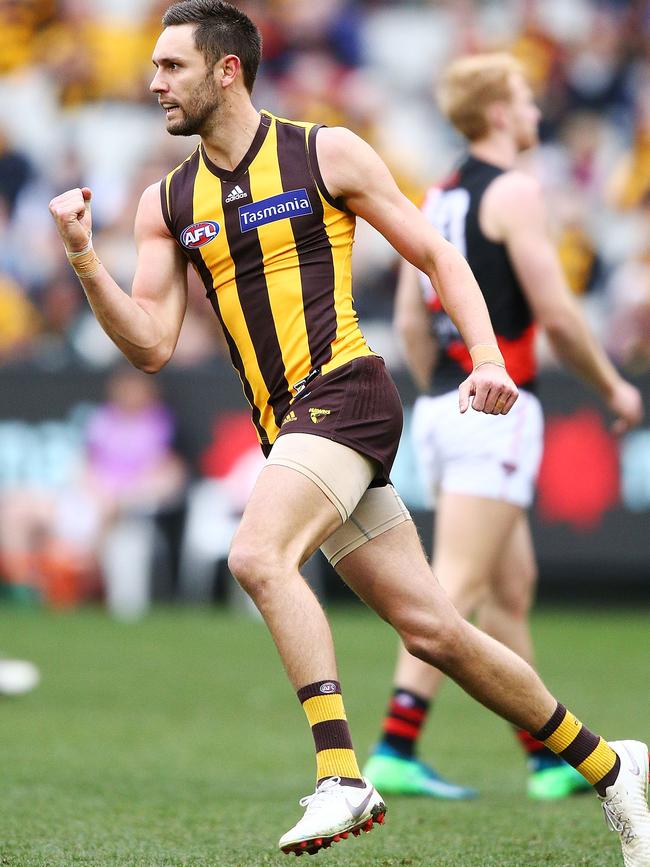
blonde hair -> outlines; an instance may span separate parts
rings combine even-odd
[[[453,125],[470,141],[475,141],[485,136],[490,131],[485,108],[496,101],[508,101],[512,98],[511,80],[512,74],[523,74],[522,67],[513,56],[504,52],[493,52],[462,57],[452,62],[444,72],[436,90],[440,109]]]

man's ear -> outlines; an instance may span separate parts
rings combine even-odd
[[[490,128],[503,129],[506,124],[506,118],[507,104],[503,101],[494,101],[486,106],[485,111],[485,117]]]
[[[228,54],[221,59],[215,68],[215,76],[219,84],[223,87],[227,87],[233,84],[237,77],[241,69],[241,62],[238,56],[233,54]]]

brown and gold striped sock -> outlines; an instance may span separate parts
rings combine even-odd
[[[311,727],[316,750],[317,764],[317,785],[328,777],[339,776],[343,784],[361,787],[364,785],[353,747],[343,704],[340,685],[337,681],[327,680],[307,685],[298,690],[297,694]]]
[[[618,775],[620,767],[620,759],[616,753],[603,738],[591,732],[562,705],[558,703],[556,710],[547,723],[537,732],[532,735],[575,768],[593,785],[601,796],[605,796],[607,787],[614,783]]]

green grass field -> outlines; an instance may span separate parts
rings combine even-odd
[[[139,624],[119,624],[97,611],[60,615],[0,608],[1,644],[4,653],[34,660],[42,669],[42,686],[25,697],[0,700],[0,865],[31,867],[86,865],[109,867],[238,867],[294,863],[276,850],[277,839],[301,814],[296,799],[312,790],[314,765],[311,737],[302,711],[284,675],[262,623],[221,611],[159,610]],[[558,804],[535,804],[524,798],[524,763],[507,726],[448,683],[425,736],[424,750],[452,779],[480,786],[482,798],[463,804],[388,798],[387,825],[357,839],[352,838],[299,864],[475,867],[604,866],[621,864],[618,840],[606,830],[595,798],[590,795]],[[534,622],[540,665],[552,690],[589,725],[609,737],[649,737],[647,696],[648,626],[644,612],[571,612],[538,612]],[[389,688],[395,643],[391,630],[359,605],[332,612],[347,710],[359,756],[363,758],[376,735]]]

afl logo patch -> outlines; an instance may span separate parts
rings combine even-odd
[[[324,694],[328,694],[335,693],[337,688],[334,682],[329,681],[321,684],[319,688],[319,691]]]
[[[190,249],[194,249],[203,246],[216,238],[220,231],[220,225],[214,221],[200,221],[187,226],[181,233],[180,240],[183,246]]]

